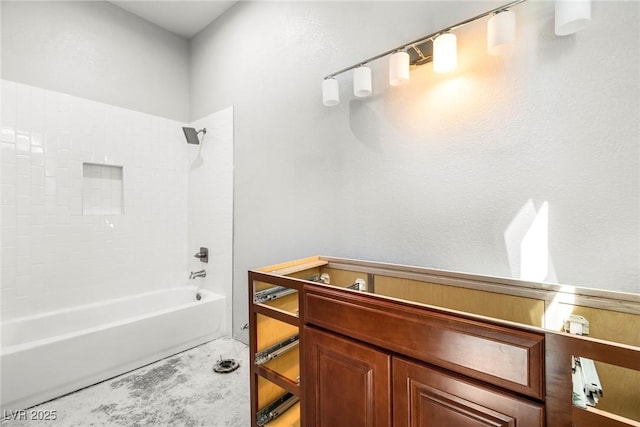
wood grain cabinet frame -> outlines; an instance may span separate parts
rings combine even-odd
[[[299,332],[299,348],[268,363],[252,365],[250,370],[252,425],[258,424],[256,414],[285,392],[301,400],[265,426],[274,427],[640,427],[640,299],[640,295],[529,282],[464,273],[340,258],[314,256],[249,271],[249,321],[251,358],[265,351],[271,352],[272,344]],[[607,390],[598,407],[579,408],[572,405],[572,356],[586,357],[607,366]],[[547,322],[559,316],[558,306],[592,319],[589,337],[566,334]],[[255,293],[279,287],[296,291],[276,300],[253,299]]]
[[[538,399],[544,399],[543,381],[544,335],[462,318],[362,295],[350,294],[310,285],[304,287],[303,296],[305,306],[304,321],[386,349],[395,353],[402,354]]]

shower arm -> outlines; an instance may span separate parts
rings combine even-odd
[[[182,127],[183,132],[186,139],[189,144],[199,145],[204,138],[208,130],[205,128],[198,130],[192,127]],[[198,136],[202,133],[203,135],[202,137]]]

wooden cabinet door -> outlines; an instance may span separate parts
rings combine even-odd
[[[304,326],[302,339],[303,351],[303,370],[301,384],[303,391],[303,407],[305,427],[391,427],[391,380],[390,376],[391,356],[374,348],[332,333],[327,333],[312,327]]]
[[[394,427],[544,427],[544,411],[542,405],[472,381],[460,376],[414,362],[394,357],[393,362],[393,401]]]

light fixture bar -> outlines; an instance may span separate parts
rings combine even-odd
[[[392,54],[400,50],[415,49],[414,46],[420,45],[429,41],[439,35],[462,27],[470,23],[483,18],[492,14],[500,12],[517,5],[526,1],[527,0],[516,0],[478,15],[445,28],[411,42],[392,49],[372,57],[366,59],[355,64],[325,76],[324,79],[329,79],[366,64]]]

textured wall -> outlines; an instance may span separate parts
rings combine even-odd
[[[179,122],[17,83],[2,80],[1,162],[2,184],[0,196],[1,214],[0,240],[2,259],[0,295],[2,320],[153,290],[176,286],[186,282],[188,180],[187,175],[187,146],[182,136]],[[123,215],[99,214],[83,215],[83,162],[123,166]]]
[[[130,109],[186,122],[189,115],[189,50],[188,41],[137,17],[107,2],[95,1],[2,1],[2,78]]]
[[[321,106],[321,77],[356,62],[492,8],[497,2],[358,2],[240,3],[192,41],[191,114],[196,118],[233,103],[235,122],[234,304],[235,334],[246,320],[246,269],[317,253],[395,262],[503,276],[532,278],[570,284],[638,292],[639,276],[639,45],[638,2],[593,2],[593,23],[579,34],[560,38],[553,34],[553,2],[530,2],[517,6],[517,50],[505,57],[490,57],[485,50],[485,19],[458,30],[459,68],[451,74],[435,75],[430,64],[412,72],[409,85],[392,89],[386,82],[386,59],[373,63],[374,95],[362,101],[351,97],[351,76],[340,76],[342,103],[333,109]]]

